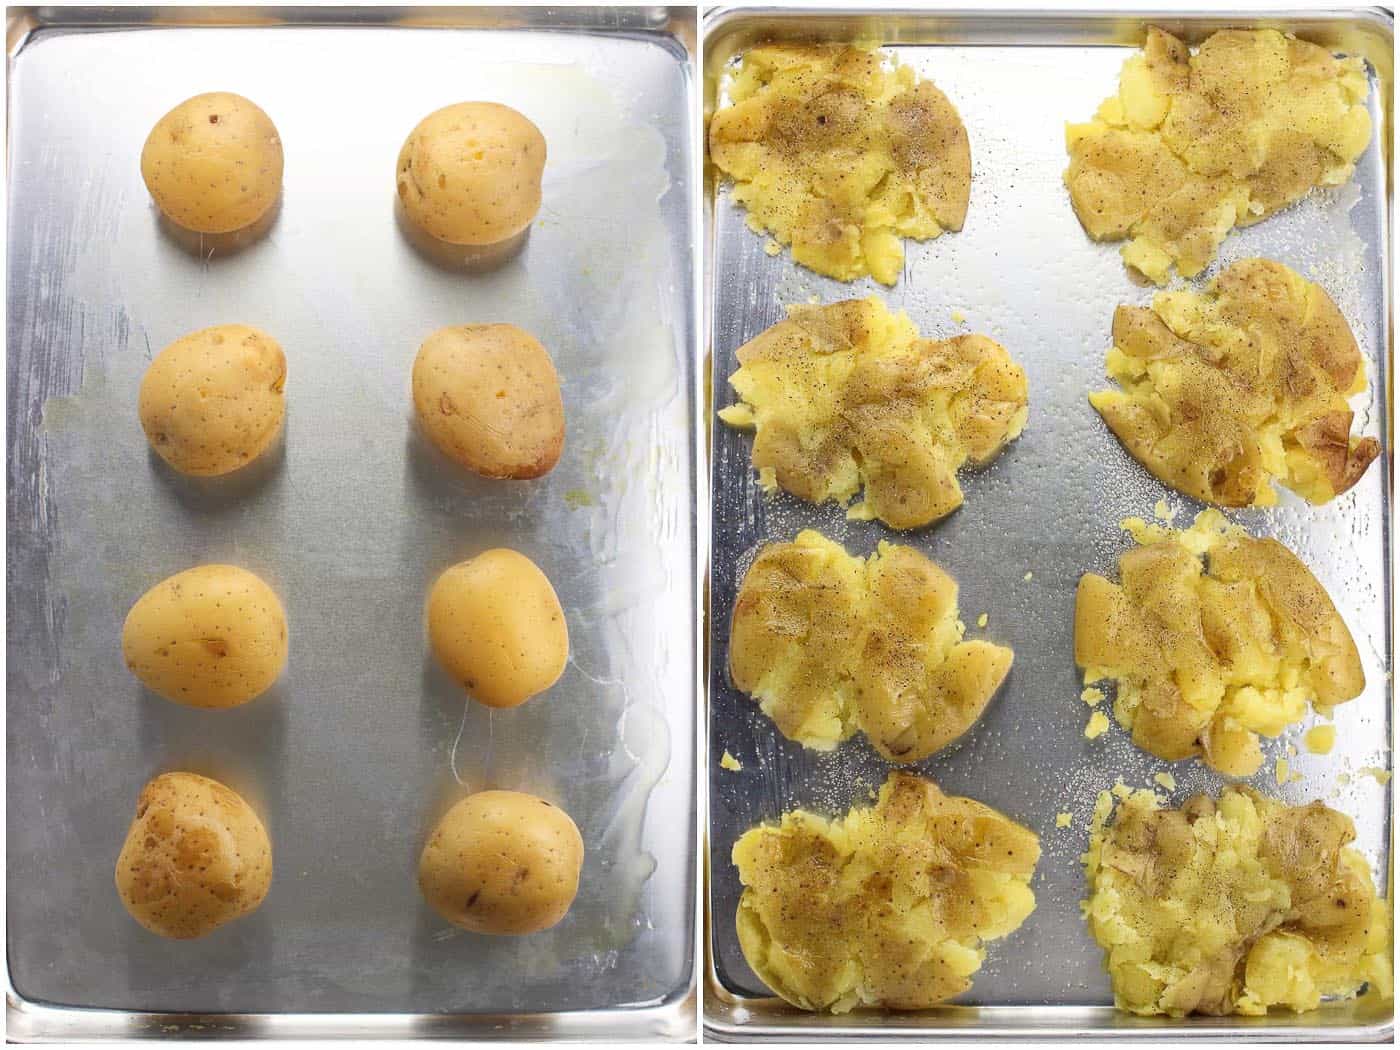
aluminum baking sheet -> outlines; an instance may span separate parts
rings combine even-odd
[[[9,397],[8,949],[11,1033],[35,1036],[201,1031],[229,1034],[694,1036],[695,702],[698,681],[693,318],[694,78],[682,33],[694,12],[655,10],[470,11],[474,29],[451,29],[452,11],[339,12],[340,26],[313,25],[318,13],[257,9],[262,26],[181,27],[211,13],[161,11],[162,25],[107,24],[93,11],[30,31],[10,63],[8,357]],[[549,145],[541,212],[523,254],[487,275],[444,270],[413,249],[395,224],[393,168],[402,139],[428,111],[472,97],[507,102],[538,123]],[[260,910],[194,943],[161,941],[130,920],[115,895],[111,872],[143,782],[172,768],[206,772],[239,787],[263,812],[274,846],[275,880]],[[558,468],[537,483],[486,482],[454,469],[414,431],[407,377],[418,343],[440,325],[507,320],[534,332],[551,351],[563,381],[568,440]],[[455,930],[424,906],[416,887],[416,858],[431,824],[461,794],[489,786],[527,790],[561,802],[581,828],[587,849],[578,900],[559,927],[527,938],[490,938]],[[288,671],[269,696],[227,713],[190,710],[148,695],[124,669],[117,640],[125,612],[143,591],[169,574],[207,560],[240,563],[270,580],[286,602],[292,644]],[[178,477],[148,451],[134,413],[137,385],[154,352],[189,330],[228,321],[260,325],[283,343],[289,361],[286,438],[275,455],[229,480]],[[164,231],[141,181],[137,157],[152,123],[182,98],[212,88],[244,93],[268,110],[286,145],[285,199],[271,233],[238,253],[191,252]],[[429,582],[449,564],[500,544],[525,551],[556,585],[573,641],[566,674],[547,696],[505,712],[470,703],[427,659],[421,608]]]
[[[1119,726],[1092,743],[1081,734],[1088,716],[1071,651],[1075,583],[1085,571],[1113,572],[1127,541],[1116,523],[1128,515],[1150,516],[1163,496],[1186,524],[1200,506],[1166,489],[1131,460],[1087,403],[1087,392],[1102,387],[1112,311],[1119,302],[1147,303],[1153,290],[1131,281],[1114,244],[1092,244],[1075,218],[1062,183],[1065,121],[1086,120],[1115,89],[1120,66],[1153,23],[1197,39],[1229,19],[1073,16],[757,11],[736,8],[708,15],[703,29],[708,105],[723,105],[725,63],[751,42],[807,34],[847,40],[872,35],[949,95],[970,134],[974,176],[965,230],[907,246],[904,276],[889,290],[868,279],[844,285],[767,254],[720,183],[708,232],[713,410],[731,403],[736,348],[783,316],[785,305],[881,293],[932,338],[983,332],[1005,345],[1029,375],[1031,410],[1027,431],[986,470],[965,475],[966,505],[933,528],[899,534],[875,522],[847,522],[840,508],[761,493],[749,464],[750,436],[714,422],[712,431],[713,535],[709,637],[707,1030],[713,1038],[810,1038],[877,1033],[881,1038],[1016,1034],[1161,1037],[1165,1031],[1244,1038],[1376,1038],[1388,1031],[1390,1011],[1367,1000],[1303,1016],[1168,1022],[1114,1012],[1109,982],[1078,906],[1086,891],[1080,863],[1095,795],[1118,779],[1149,786],[1153,772],[1171,770],[1178,781],[1174,801],[1225,782],[1197,763],[1167,764],[1135,748]],[[812,526],[864,556],[883,538],[913,545],[950,571],[961,585],[960,607],[970,634],[1012,646],[1017,658],[1008,680],[980,721],[960,742],[914,767],[949,791],[989,803],[1039,832],[1044,855],[1033,883],[1038,908],[1017,932],[989,947],[987,962],[960,1005],[922,1014],[815,1016],[784,1007],[749,970],[737,943],[733,917],[741,888],[729,852],[740,833],[797,806],[840,814],[883,781],[890,767],[858,736],[825,755],[788,741],[727,678],[727,634],[736,587],[757,548]],[[1266,746],[1267,760],[1250,784],[1293,803],[1319,797],[1355,818],[1360,848],[1384,888],[1390,866],[1390,788],[1360,771],[1391,766],[1391,653],[1388,406],[1390,338],[1387,144],[1378,133],[1347,186],[1313,195],[1284,213],[1230,237],[1200,284],[1234,259],[1258,254],[1280,259],[1321,284],[1343,309],[1368,360],[1369,393],[1356,401],[1358,428],[1386,443],[1386,454],[1345,497],[1317,509],[1287,495],[1279,508],[1230,514],[1254,533],[1278,536],[1302,556],[1330,591],[1358,642],[1368,682],[1364,695],[1337,710],[1338,745],[1329,757],[1310,756],[1299,739],[1313,717]],[[1283,23],[1315,39],[1370,49],[1374,125],[1388,127],[1390,18],[1368,13]],[[1276,786],[1273,760],[1292,745],[1299,782]],[[743,764],[737,773],[719,766],[726,750]],[[1055,828],[1059,811],[1073,813],[1072,828]]]

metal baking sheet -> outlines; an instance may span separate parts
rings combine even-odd
[[[1254,1019],[1141,1019],[1113,1011],[1109,981],[1078,906],[1086,891],[1080,863],[1095,795],[1120,777],[1137,787],[1169,768],[1178,780],[1174,801],[1225,782],[1197,763],[1166,764],[1135,748],[1119,726],[1092,743],[1081,735],[1089,713],[1071,655],[1075,583],[1084,571],[1112,571],[1127,542],[1117,523],[1128,515],[1150,516],[1159,497],[1180,510],[1176,524],[1188,523],[1200,506],[1166,489],[1131,460],[1087,403],[1087,392],[1102,387],[1112,311],[1120,302],[1147,303],[1154,289],[1131,281],[1114,244],[1094,245],[1076,221],[1063,185],[1065,122],[1086,120],[1115,89],[1120,66],[1154,23],[1196,42],[1224,25],[1272,24],[1369,58],[1375,137],[1346,187],[1317,193],[1272,219],[1231,236],[1199,285],[1234,259],[1257,254],[1277,258],[1322,284],[1347,316],[1368,360],[1369,392],[1356,402],[1358,428],[1381,439],[1387,451],[1351,493],[1319,509],[1286,495],[1279,508],[1230,514],[1252,532],[1277,536],[1299,553],[1327,587],[1358,641],[1368,681],[1364,695],[1337,710],[1338,747],[1326,758],[1307,754],[1299,739],[1314,717],[1266,746],[1267,761],[1250,783],[1291,803],[1320,797],[1355,818],[1360,848],[1384,891],[1390,872],[1391,791],[1361,769],[1391,766],[1390,459],[1389,142],[1392,24],[1380,11],[1273,19],[1263,16],[918,13],[901,11],[807,11],[732,8],[708,14],[702,28],[708,109],[723,105],[727,63],[753,42],[787,38],[876,39],[939,86],[959,110],[970,134],[974,176],[966,229],[923,243],[906,242],[905,275],[889,290],[868,279],[844,285],[767,254],[720,182],[706,229],[713,411],[731,403],[736,348],[782,317],[785,304],[881,294],[932,338],[977,331],[1001,341],[1029,372],[1031,412],[1027,431],[986,470],[965,475],[966,505],[933,528],[899,534],[875,522],[847,522],[841,508],[761,493],[749,464],[750,436],[712,422],[713,546],[710,570],[706,1038],[958,1037],[1028,1034],[1074,1038],[1185,1035],[1287,1040],[1381,1038],[1390,1031],[1390,1010],[1367,1000],[1314,1012]],[[914,545],[951,572],[961,585],[960,607],[971,637],[987,637],[1015,649],[1015,668],[979,723],[960,742],[914,767],[949,791],[989,803],[1039,832],[1044,855],[1033,883],[1038,908],[1014,935],[990,945],[986,964],[959,1004],[920,1014],[855,1013],[835,1018],[801,1013],[774,999],[745,963],[733,927],[740,886],[729,854],[739,834],[796,806],[839,814],[883,781],[890,767],[859,736],[823,755],[786,740],[726,676],[728,626],[737,585],[758,546],[815,527],[864,556],[883,538]],[[1277,787],[1273,760],[1292,745],[1301,781]],[[737,773],[719,765],[726,750],[743,764]],[[1073,827],[1057,830],[1055,815],[1072,811]]]
[[[202,1032],[227,1035],[694,1037],[695,715],[698,678],[693,260],[696,185],[693,9],[61,10],[17,15],[10,26],[8,368],[8,986],[10,1036],[48,1038]],[[451,272],[418,254],[395,225],[393,167],[404,136],[430,110],[473,97],[507,102],[535,120],[549,142],[542,211],[522,255],[490,274]],[[112,887],[112,869],[143,782],[171,768],[206,772],[239,787],[262,811],[274,845],[274,884],[259,911],[196,942],[167,942],[147,933],[126,915]],[[421,339],[444,324],[513,321],[549,347],[563,379],[568,441],[557,469],[532,484],[475,480],[443,461],[413,428],[408,372]],[[561,802],[582,829],[587,852],[578,901],[559,927],[527,938],[493,938],[456,931],[424,906],[416,887],[417,856],[429,828],[456,797],[487,786],[524,789]],[[149,585],[199,562],[243,564],[273,582],[289,611],[291,664],[271,694],[228,713],[188,710],[145,693],[123,666],[117,639],[126,610]],[[152,354],[188,330],[233,321],[260,325],[283,343],[289,361],[286,438],[274,456],[229,479],[199,482],[175,475],[148,451],[134,414],[137,385]],[[285,198],[270,234],[235,254],[189,250],[164,231],[140,179],[138,153],[153,122],[180,99],[215,88],[254,98],[278,125],[286,150]],[[525,551],[556,585],[573,641],[567,672],[549,695],[496,713],[467,700],[427,659],[421,608],[429,582],[448,565],[499,544]]]

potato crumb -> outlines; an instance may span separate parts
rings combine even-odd
[[[782,246],[777,240],[769,238],[765,243],[763,249],[766,255],[773,257],[778,255],[783,251]]]
[[[1298,751],[1296,746],[1292,744],[1288,744],[1286,747],[1286,753],[1289,758],[1297,757]]]
[[[1168,504],[1164,497],[1158,500],[1154,506],[1153,514],[1156,519],[1165,523],[1170,524],[1174,521],[1178,513],[1178,509]]]
[[[1317,725],[1307,731],[1304,735],[1304,743],[1309,752],[1316,755],[1325,755],[1330,753],[1335,743],[1336,732],[1333,725]]]
[[[1109,794],[1113,797],[1124,799],[1130,797],[1133,793],[1133,789],[1127,786],[1120,777],[1114,784]],[[1108,804],[1110,809],[1112,805],[1111,798]],[[1101,793],[1100,801],[1103,797]]]
[[[1289,777],[1289,764],[1286,758],[1280,757],[1275,761],[1275,780],[1278,785],[1282,785],[1288,781]]]
[[[1392,776],[1391,772],[1380,767],[1372,766],[1366,766],[1357,771],[1362,775],[1371,777],[1382,785],[1387,785],[1391,780]]]
[[[1158,772],[1153,776],[1154,781],[1166,790],[1171,791],[1175,790],[1177,783],[1173,775],[1169,772]]]
[[[731,771],[740,771],[743,767],[741,763],[726,749],[721,758],[720,763],[722,768]]]
[[[1071,826],[1073,818],[1071,813],[1067,812],[1060,812],[1056,814],[1055,822],[1057,828],[1067,828]]]
[[[1032,580],[1033,576],[1033,572],[1027,571],[1024,575],[1023,580],[1028,582]]]
[[[989,615],[985,612],[978,617],[977,624],[978,628],[986,628],[989,621]]]
[[[1085,703],[1091,706],[1095,706],[1103,700],[1106,694],[1099,688],[1092,686],[1088,686],[1081,692],[1080,697]]]
[[[1092,740],[1098,737],[1107,731],[1110,724],[1108,718],[1100,711],[1095,711],[1091,716],[1084,732],[1085,737]]]
[[[958,324],[962,324],[966,322],[966,315],[960,310],[954,310],[951,316],[954,322]]]

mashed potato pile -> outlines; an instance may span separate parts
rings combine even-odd
[[[1321,584],[1293,553],[1273,539],[1253,538],[1212,509],[1200,513],[1191,528],[1180,532],[1131,518],[1123,523],[1140,545],[1120,557],[1121,586],[1092,573],[1079,581],[1075,619],[1075,658],[1089,682],[1118,679],[1115,715],[1137,745],[1165,760],[1178,760],[1201,754],[1209,767],[1231,776],[1251,776],[1263,763],[1258,734],[1273,737],[1304,717],[1309,702],[1324,711],[1360,695],[1365,677],[1353,638]]]
[[[1275,504],[1274,478],[1313,503],[1326,502],[1355,485],[1380,450],[1376,438],[1352,436],[1353,414],[1346,399],[1367,387],[1364,361],[1345,319],[1324,290],[1278,262],[1246,258],[1225,269],[1204,293],[1187,290],[1156,295],[1151,309],[1120,305],[1115,313],[1107,370],[1123,389],[1094,392],[1089,399],[1130,453],[1160,480],[1195,498],[1227,506],[1265,506]]]
[[[1144,50],[1124,63],[1117,95],[1107,100],[1088,124],[1068,125],[1066,136],[1070,162],[1065,177],[1074,209],[1086,232],[1096,240],[1128,240],[1121,253],[1126,263],[1158,284],[1167,282],[1172,265],[1186,278],[1202,272],[1231,228],[1257,223],[1304,196],[1313,187],[1346,183],[1372,134],[1365,102],[1369,90],[1366,70],[1360,58],[1335,59],[1327,50],[1271,30],[1222,30],[1211,35],[1193,56],[1183,42],[1156,28],[1149,30]]]
[[[944,795],[931,780],[894,772],[882,787],[876,805],[831,821],[802,809],[785,814],[778,825],[753,828],[738,840],[732,854],[744,887],[736,918],[740,945],[751,967],[781,998],[803,1009],[843,1013],[859,1006],[914,1010],[931,1007],[967,990],[985,957],[984,943],[1014,932],[1036,907],[1029,884],[1040,855],[1036,834],[978,801]]]
[[[734,180],[733,198],[748,209],[749,226],[792,248],[794,260],[820,273],[846,281],[870,274],[886,285],[895,283],[905,258],[901,238],[929,239],[963,226],[970,193],[971,166],[968,135],[953,105],[932,83],[917,79],[911,67],[887,64],[876,50],[842,45],[756,47],[745,54],[729,88],[731,104],[715,114],[710,127],[710,156],[719,169]]]
[[[756,428],[752,459],[762,485],[771,491],[775,486],[811,502],[848,501],[864,488],[865,501],[849,509],[851,518],[878,519],[899,530],[920,527],[946,516],[964,502],[956,472],[966,464],[984,465],[1021,432],[1028,416],[1026,374],[999,343],[978,334],[938,341],[923,339],[905,313],[892,314],[880,299],[873,297],[825,305],[789,307],[789,317],[738,348],[739,369],[729,379],[742,400],[718,413],[726,424]]]
[[[1351,997],[1366,984],[1388,1000],[1393,994],[1389,911],[1376,895],[1367,861],[1348,845],[1355,836],[1352,820],[1318,802],[1294,807],[1270,800],[1247,788],[1227,786],[1217,802],[1204,795],[1193,796],[1179,809],[1163,809],[1152,791],[1129,791],[1120,784],[1114,794],[1100,794],[1085,862],[1091,895],[1084,905],[1091,932],[1105,952],[1117,1007],[1138,1014],[1263,1014],[1277,1004],[1299,1012],[1316,1008],[1323,998]]]
[[[959,737],[976,721],[1012,666],[1012,649],[984,641],[963,641],[964,625],[958,618],[956,581],[915,549],[883,543],[869,561],[856,557],[815,531],[806,530],[792,542],[764,546],[742,581],[731,624],[729,664],[735,686],[756,698],[784,735],[812,749],[827,750],[861,730],[879,753],[891,762],[917,762]]]

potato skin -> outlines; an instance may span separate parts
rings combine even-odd
[[[419,887],[428,903],[449,922],[473,932],[501,935],[531,934],[553,926],[563,918],[576,896],[585,847],[577,826],[563,810],[533,795],[492,789],[469,796],[451,808],[431,834],[420,858]]]
[[[238,793],[216,781],[193,773],[175,772],[158,776],[145,785],[138,799],[136,814],[116,863],[115,878],[118,894],[130,914],[145,928],[165,938],[194,939],[256,909],[265,897],[272,877],[272,851],[267,833],[256,813]]]
[[[434,583],[426,603],[430,646],[439,663],[480,702],[494,708],[511,708],[550,688],[562,674],[570,651],[567,626],[557,595],[546,576],[531,560],[514,550],[492,549],[446,570]]]
[[[171,576],[146,592],[132,607],[122,628],[122,650],[127,667],[149,689],[166,699],[197,708],[228,708],[244,704],[266,691],[280,675],[287,661],[287,624],[282,605],[270,587],[256,575],[235,566],[210,563]]]
[[[154,126],[141,153],[141,171],[148,190],[164,215],[179,226],[192,231],[212,234],[233,232],[252,225],[272,208],[280,196],[283,176],[283,150],[277,130],[265,112],[246,98],[225,91],[193,96],[165,114]]]
[[[138,396],[138,412],[142,427],[153,449],[176,470],[194,476],[218,476],[246,466],[275,442],[285,416],[286,359],[281,346],[266,333],[246,325],[234,324],[205,328],[182,337],[162,350],[146,369]]]
[[[460,245],[487,245],[505,241],[522,232],[533,221],[541,203],[541,178],[546,158],[546,143],[537,126],[511,107],[489,102],[464,102],[439,109],[422,120],[410,133],[399,154],[396,171],[397,191],[409,219],[426,233],[443,242]]]
[[[451,326],[432,333],[419,348],[412,372],[412,389],[416,415],[429,439],[449,458],[484,477],[503,479],[533,479],[548,473],[558,461],[564,444],[564,411],[558,376],[548,352],[533,336],[511,324]]]

